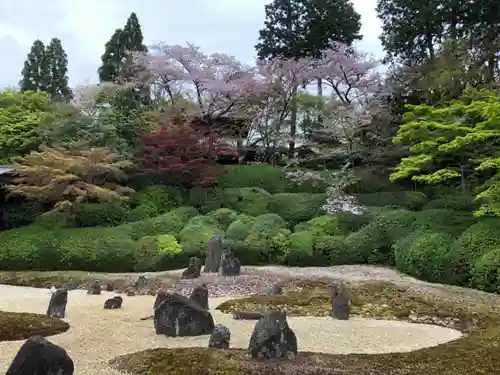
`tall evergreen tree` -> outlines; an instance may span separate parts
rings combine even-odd
[[[48,76],[48,70],[47,61],[45,57],[45,44],[40,40],[35,40],[28,54],[21,73],[22,74],[22,78],[19,84],[21,91],[46,91]]]
[[[68,62],[67,55],[63,47],[60,39],[53,37],[46,49],[45,54],[46,63],[48,66],[48,84],[46,90],[55,101],[68,102],[72,99],[73,95],[71,90],[68,85],[68,67],[67,69]]]
[[[122,72],[127,62],[127,54],[132,51],[142,52],[146,52],[147,48],[143,43],[143,36],[140,24],[137,16],[135,13],[131,13],[123,29],[117,29],[105,46],[105,51],[101,58],[102,64],[98,70],[99,77],[101,82],[115,82]]]

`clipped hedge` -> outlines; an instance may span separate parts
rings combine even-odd
[[[269,199],[268,211],[280,215],[284,220],[296,222],[305,221],[309,220],[318,215],[322,211],[322,207],[325,203],[326,199],[326,194],[294,193],[279,193],[274,195]]]
[[[225,238],[231,240],[240,241],[244,241],[251,231],[255,218],[248,216],[249,215],[239,214],[236,218],[228,227],[225,233]]]
[[[211,212],[207,214],[207,216],[213,219],[225,230],[228,228],[231,223],[235,221],[238,217],[238,213],[230,209],[226,208],[222,208]]]
[[[492,293],[500,293],[500,248],[496,248],[489,251],[478,258],[476,260],[472,265],[471,270],[471,286]]]
[[[84,204],[78,204],[74,205],[75,221],[77,227],[98,227],[102,226],[111,227],[119,225],[126,222],[129,213],[129,209],[126,205],[118,203],[88,203]]]
[[[424,193],[412,191],[395,191],[393,192],[384,192],[361,194],[357,194],[355,195],[359,203],[363,206],[389,206],[403,208],[416,211],[421,209],[428,201],[427,197]]]
[[[268,212],[268,208],[269,202],[272,196],[269,192],[261,188],[244,187],[242,188],[233,188],[225,189],[223,193],[223,198],[222,198],[224,207],[231,209],[239,213],[246,214],[250,216],[256,216],[264,214]]]
[[[283,193],[289,191],[289,183],[285,177],[285,173],[282,167],[275,166],[267,164],[252,164],[248,165],[227,165],[227,173],[218,176],[217,179],[219,188],[237,188],[258,187],[272,194],[277,193]]]
[[[300,223],[295,226],[294,232],[305,231],[303,230],[311,231],[319,235],[331,235],[329,236],[346,235],[358,230],[369,223],[369,217],[365,215],[357,215],[347,212],[330,215],[322,215],[314,218],[306,222]]]
[[[325,235],[320,235],[315,237],[314,246],[314,255],[321,257],[321,263],[332,266],[352,264],[359,262],[359,258],[353,255],[348,249],[346,245],[345,238],[341,236]]]

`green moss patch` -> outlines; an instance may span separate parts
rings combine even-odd
[[[24,340],[34,335],[48,336],[66,332],[70,327],[68,323],[60,319],[39,314],[10,312],[0,311],[0,341]]]
[[[348,283],[351,295],[353,315],[379,319],[397,319],[434,324],[459,329],[465,334],[464,338],[434,347],[406,353],[395,353],[379,355],[346,355],[304,354],[304,363],[314,358],[315,364],[310,361],[309,367],[300,371],[290,368],[288,374],[299,374],[400,375],[406,374],[419,375],[474,375],[494,373],[497,369],[496,359],[498,347],[500,343],[500,304],[498,296],[487,295],[481,292],[469,293],[465,290],[442,288],[436,287],[432,293],[420,287],[402,286],[387,282],[373,282]],[[286,308],[289,315],[327,316],[330,312],[331,302],[328,282],[320,281],[296,281],[286,286],[284,295],[276,297],[256,296],[224,302],[216,309],[229,313],[236,311],[260,311],[281,308]],[[268,374],[281,372],[276,372],[270,368]],[[259,369],[263,375],[268,372]],[[254,374],[258,371],[243,373]],[[233,374],[232,369],[226,374]]]
[[[129,273],[131,274],[93,273],[78,271],[50,271],[46,272],[36,271],[0,271],[0,284],[41,288],[49,288],[53,286],[60,287],[65,287],[69,289],[85,289],[90,281],[99,281],[103,285],[112,284],[115,290],[119,291],[123,291],[129,288],[132,288],[137,279],[139,274]],[[151,288],[164,288],[170,286],[179,279],[180,275],[162,273],[151,277],[147,276],[148,284]]]

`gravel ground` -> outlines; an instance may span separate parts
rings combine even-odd
[[[87,295],[83,290],[74,290],[69,292],[66,320],[72,325],[68,332],[47,338],[51,341],[64,347],[75,362],[75,375],[117,375],[121,373],[108,366],[108,361],[117,356],[150,348],[167,347],[206,346],[208,342],[208,336],[185,338],[168,338],[154,333],[152,320],[141,321],[140,318],[151,314],[154,296],[143,296],[125,297],[122,310],[102,310],[104,300],[114,295],[111,291],[98,296]],[[299,350],[336,353],[376,353],[409,351],[442,343],[460,338],[462,333],[447,328],[393,321],[384,321],[353,318],[348,321],[338,321],[328,318],[300,317],[288,317],[289,323],[296,333],[299,341]],[[10,311],[44,313],[50,297],[49,290],[1,285],[0,308]],[[246,348],[255,322],[249,321],[234,321],[230,315],[212,310],[215,322],[227,325],[232,333],[232,346]],[[0,372],[5,372],[23,341],[0,342]],[[210,298],[209,304],[212,308],[229,298]]]

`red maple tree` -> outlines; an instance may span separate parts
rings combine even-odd
[[[140,140],[137,157],[137,164],[141,174],[146,175],[158,184],[181,185],[185,187],[210,185],[216,183],[216,176],[225,172],[224,168],[215,162],[216,156],[222,152],[220,142],[213,136],[208,135],[194,129],[188,125],[170,125],[140,135]]]

